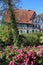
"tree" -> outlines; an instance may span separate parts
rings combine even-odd
[[[17,45],[18,41],[18,36],[19,36],[17,27],[16,23],[15,16],[13,13],[13,8],[16,8],[17,4],[21,1],[19,0],[0,0],[0,4],[4,5],[3,6],[2,11],[5,11],[7,8],[10,16],[11,25],[12,29],[13,30],[11,30],[13,34],[13,39],[14,45],[16,43]]]

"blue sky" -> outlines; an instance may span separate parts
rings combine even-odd
[[[43,0],[22,0],[22,1],[21,5],[22,9],[30,10],[34,10],[37,14],[43,13]]]

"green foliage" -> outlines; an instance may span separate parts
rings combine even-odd
[[[4,41],[6,41],[8,39],[9,35],[8,31],[8,27],[9,26],[4,25],[0,26],[0,39]]]
[[[31,34],[24,34],[26,35],[22,34],[24,35],[19,35],[19,41],[18,45],[19,47],[22,46],[27,46],[31,45],[34,46],[35,44],[35,46],[39,44],[39,39],[37,35],[33,34],[29,33]]]
[[[38,36],[39,38],[42,34],[43,36],[43,33],[39,32],[34,32],[36,33],[32,33],[30,34],[34,34]]]
[[[5,7],[1,7],[5,10],[2,11],[7,10],[9,12],[10,22],[11,22],[11,26],[14,31],[12,32],[13,34],[13,41],[14,45],[18,43],[18,34],[19,36],[17,26],[16,24],[15,15],[13,11],[13,6],[16,7],[16,5],[21,1],[19,0],[0,0],[0,4],[1,4]],[[5,41],[4,38],[3,40]],[[4,2],[4,6],[3,4]],[[8,5],[8,6],[7,7],[7,5]],[[7,21],[6,20],[6,22],[7,22]],[[7,39],[6,38],[6,40],[7,40]]]
[[[26,45],[32,45],[32,46],[40,44],[39,43],[39,39],[37,35],[33,34],[26,34],[25,36],[27,40],[28,41]]]
[[[43,65],[43,57],[38,57],[37,55],[36,64],[37,65]]]
[[[41,45],[42,40],[43,42],[43,37],[42,39],[39,37],[43,36],[43,33],[39,32],[35,33],[31,33],[25,34],[19,36],[19,41],[18,46],[30,46],[28,45],[36,46],[40,44]],[[41,41],[41,42],[40,43],[40,41]]]
[[[43,13],[39,14],[39,17],[40,15],[43,19]]]
[[[38,33],[37,35],[39,39],[39,44],[42,45],[43,45],[43,33],[39,32],[41,33]]]
[[[25,45],[27,42],[27,40],[25,36],[23,35],[19,35],[19,37],[18,41],[19,41],[17,45],[18,46],[20,47]]]
[[[40,36],[40,43],[43,44],[43,36]]]
[[[1,27],[0,25],[0,45],[12,44],[10,42],[12,41],[12,37],[11,32],[8,25],[4,24],[3,23]]]

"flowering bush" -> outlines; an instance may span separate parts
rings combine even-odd
[[[7,46],[6,48],[1,51],[0,52],[0,57],[1,55],[0,59],[4,59],[3,58],[7,60],[5,61],[9,63],[5,65],[43,65],[43,46],[32,47],[32,46],[25,47],[19,48],[14,48],[14,46]],[[4,60],[3,62],[5,62]],[[3,52],[2,53],[2,51],[3,51]],[[3,55],[2,56],[2,54],[3,54]],[[1,65],[2,65],[2,64],[1,63]]]

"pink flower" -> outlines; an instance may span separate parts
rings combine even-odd
[[[27,54],[28,57],[32,56],[31,55],[31,51],[28,51]]]
[[[9,65],[14,65],[14,61],[10,61]]]
[[[22,49],[18,49],[17,52],[19,52],[21,54],[22,53]]]
[[[17,54],[16,56],[16,60],[19,60],[19,56]]]
[[[21,60],[23,56],[22,52],[19,56],[20,61]]]
[[[27,54],[24,54],[24,58],[27,59]]]
[[[25,59],[25,61],[20,65],[28,65],[29,58]]]
[[[43,52],[43,48],[39,49]]]
[[[29,60],[29,59],[28,57],[25,63],[25,65],[27,65]]]
[[[30,65],[33,65],[34,64],[32,60]]]
[[[36,59],[36,57],[35,55],[33,59]]]
[[[37,48],[41,48],[41,45],[40,45],[38,46],[37,47]]]

